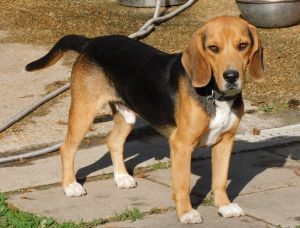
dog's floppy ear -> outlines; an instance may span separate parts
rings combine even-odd
[[[201,29],[196,32],[192,37],[190,41],[186,47],[183,53],[181,61],[187,73],[191,80],[193,86],[196,87],[202,87],[208,84],[210,80],[211,76],[211,69],[210,65],[207,60],[206,60],[204,51],[205,45],[205,34],[204,29]]]
[[[259,82],[264,80],[264,76],[263,53],[263,47],[260,40],[259,40],[256,27],[251,25],[249,25],[249,34],[252,44],[252,51],[250,55],[249,66],[249,72],[253,80]]]

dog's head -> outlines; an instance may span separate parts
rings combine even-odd
[[[228,95],[240,92],[243,87],[247,65],[250,73],[253,80],[258,81],[263,80],[263,48],[259,39],[256,28],[238,17],[225,16],[213,19],[200,28],[193,36],[191,40],[183,52],[182,63],[191,80],[194,87],[202,87],[208,84],[213,74],[219,90]]]

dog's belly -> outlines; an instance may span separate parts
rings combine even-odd
[[[214,115],[211,118],[209,126],[209,131],[201,138],[200,142],[200,146],[209,146],[214,144],[217,143],[221,135],[227,131],[230,130],[237,118],[237,117],[233,111],[232,113],[232,101],[215,101],[216,105],[216,111]]]

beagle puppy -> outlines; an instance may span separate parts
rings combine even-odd
[[[108,103],[112,109],[114,126],[107,140],[114,168],[114,178],[118,188],[132,188],[136,186],[135,180],[128,173],[124,164],[123,154],[125,141],[132,129],[138,115],[150,124],[159,132],[169,139],[172,169],[173,193],[178,219],[183,223],[201,223],[202,219],[198,211],[192,208],[190,200],[190,187],[191,155],[196,146],[212,146],[212,191],[214,198],[214,204],[218,209],[219,214],[225,217],[236,217],[244,215],[244,211],[236,204],[230,202],[226,192],[227,181],[230,158],[237,128],[244,111],[242,96],[242,91],[245,81],[245,75],[247,66],[253,81],[263,81],[263,49],[255,27],[238,17],[224,16],[214,19],[203,25],[193,36],[182,53],[168,54],[141,42],[119,35],[114,35],[90,38],[74,35],[65,36],[57,42],[47,55],[27,65],[25,70],[30,71],[41,69],[52,65],[58,61],[66,51],[73,50],[80,54],[73,66],[71,77],[71,102],[68,131],[64,142],[60,149],[62,165],[62,186],[67,196],[80,196],[86,194],[85,190],[76,180],[74,173],[74,159],[75,153],[96,114],[97,109]]]

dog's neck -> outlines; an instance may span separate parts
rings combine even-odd
[[[212,99],[220,101],[228,101],[233,100],[241,94],[241,92],[236,93],[231,93],[229,92],[225,93],[221,91],[220,90],[217,85],[213,76],[212,76],[210,81],[206,86],[198,88],[195,88],[197,94],[202,97],[209,97],[209,99]]]
[[[235,93],[225,93],[221,91],[220,90],[217,85],[213,76],[212,76],[210,81],[206,86],[198,88],[194,88],[197,94],[197,97],[199,101],[203,104],[206,109],[207,113],[213,114],[215,111],[215,101],[232,101],[232,105],[238,97],[241,97],[241,92]]]

